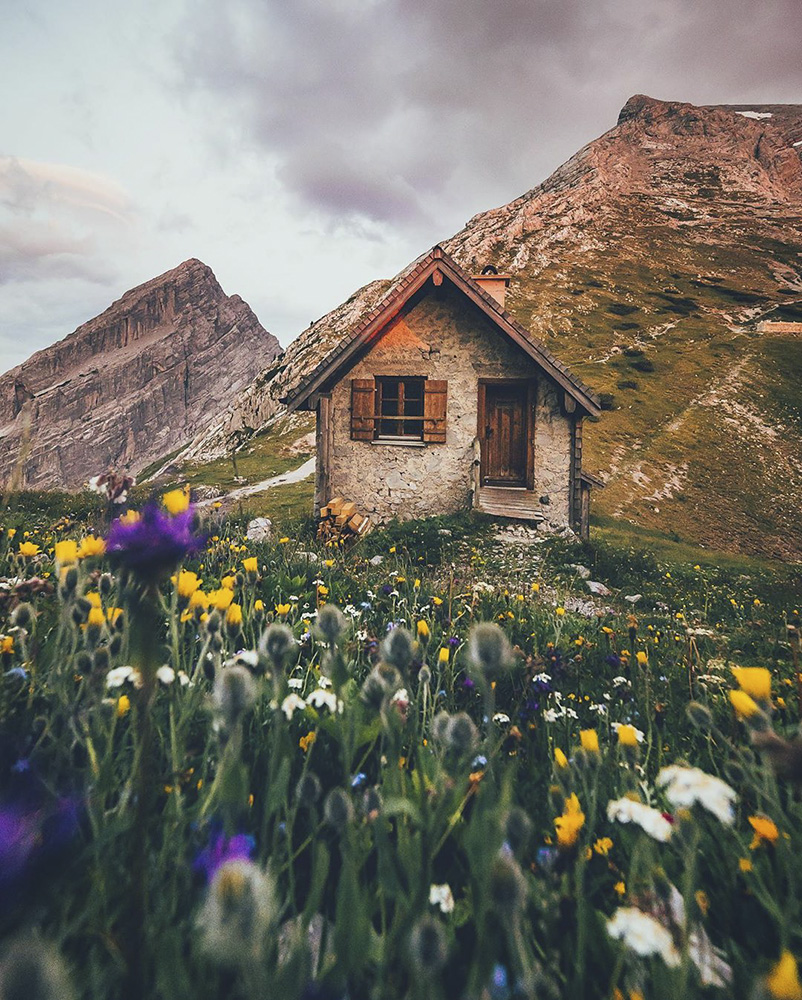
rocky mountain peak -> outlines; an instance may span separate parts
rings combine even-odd
[[[78,486],[92,475],[110,468],[134,472],[188,442],[211,413],[220,412],[281,350],[277,340],[262,327],[248,305],[238,296],[226,296],[209,265],[193,258],[121,295],[110,307],[61,340],[0,377],[0,484],[41,488]]]

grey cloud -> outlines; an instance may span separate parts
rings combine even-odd
[[[204,0],[181,31],[181,59],[186,87],[220,98],[232,128],[276,161],[278,179],[302,206],[334,216],[361,218],[417,230],[425,217],[449,220],[509,199],[535,185],[580,146],[615,124],[617,112],[632,92],[699,103],[802,100],[802,74],[798,53],[802,8],[797,0],[731,0],[727,5],[686,0],[562,0],[373,0],[321,3],[316,0],[231,0],[226,6]]]
[[[105,178],[85,171],[59,165],[0,156],[0,285],[21,281],[26,282],[59,279],[79,279],[92,283],[107,284],[116,276],[116,270],[106,249],[129,225],[128,199],[120,189]]]

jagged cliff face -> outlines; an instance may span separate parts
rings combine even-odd
[[[579,151],[545,182],[505,206],[478,215],[442,246],[471,272],[491,263],[513,275],[506,308],[606,399],[609,410],[585,431],[585,465],[605,478],[608,487],[594,496],[593,509],[717,547],[802,558],[798,505],[802,489],[802,333],[794,332],[802,317],[802,106],[698,107],[637,96],[627,102],[615,127]],[[233,429],[260,429],[280,408],[279,400],[394,283],[371,283],[301,334],[273,370],[266,372],[194,445],[194,456],[220,453]]]
[[[0,378],[0,485],[28,488],[78,487],[92,475],[111,469],[137,472],[153,461],[185,445],[212,416],[225,408],[281,350],[277,340],[261,326],[248,305],[238,296],[226,296],[209,267],[197,260],[189,260],[163,275],[129,291],[101,315],[84,324],[64,340],[36,354]]]

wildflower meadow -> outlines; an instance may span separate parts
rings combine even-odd
[[[802,841],[799,616],[794,578],[672,564],[556,538],[503,551],[484,522],[437,520],[378,531],[351,547],[317,547],[307,526],[256,544],[214,510],[204,521],[179,488],[110,520],[106,511],[58,520],[4,512],[0,556],[0,998],[327,998],[659,1000],[709,996],[802,1000]]]

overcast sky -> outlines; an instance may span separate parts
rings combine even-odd
[[[370,279],[392,275],[435,242],[454,233],[475,213],[504,203],[534,186],[584,144],[614,125],[620,108],[632,93],[696,103],[802,103],[802,0],[360,0],[3,0],[0,60],[0,372],[65,335],[128,289],[194,256],[211,265],[227,294],[240,293],[283,344]]]

